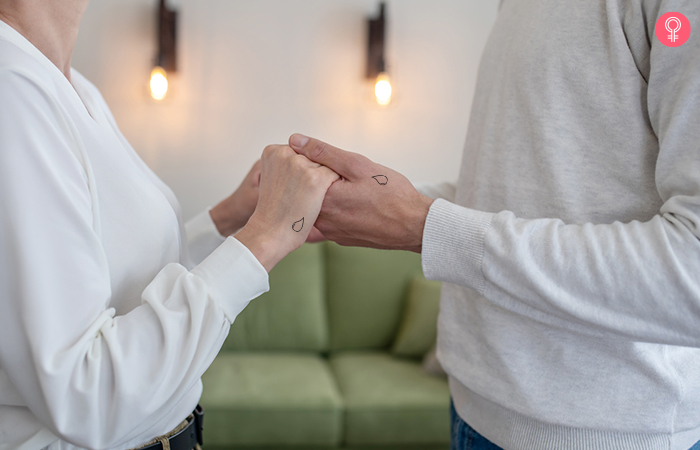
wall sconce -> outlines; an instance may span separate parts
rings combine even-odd
[[[166,0],[160,0],[158,15],[158,52],[156,57],[155,66],[152,71],[149,84],[151,96],[156,100],[161,100],[165,98],[168,90],[168,74],[176,72],[177,68],[176,33],[177,11],[169,9],[166,4]]]
[[[390,103],[392,95],[392,87],[389,75],[386,70],[385,47],[386,13],[386,2],[381,2],[378,16],[374,18],[369,18],[368,23],[369,26],[368,53],[366,77],[375,81],[374,93],[377,103],[384,106]]]

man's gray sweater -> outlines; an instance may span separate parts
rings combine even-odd
[[[492,442],[508,450],[621,449],[687,449],[700,439],[700,0],[505,0],[483,56],[455,201],[436,200],[426,222],[422,254],[425,276],[444,281],[440,314],[438,356],[449,375],[455,407],[463,419]],[[682,12],[695,29],[684,46],[665,47],[655,36],[656,20],[666,12]]]

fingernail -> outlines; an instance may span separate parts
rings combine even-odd
[[[293,148],[300,149],[304,147],[309,141],[309,138],[301,134],[295,134],[290,137],[290,144]]]

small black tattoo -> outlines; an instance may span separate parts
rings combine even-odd
[[[386,176],[382,175],[372,176],[380,185],[385,185],[388,183],[388,179]]]
[[[292,229],[296,232],[300,232],[303,228],[304,222],[304,218],[302,218],[302,219],[296,222],[292,225]]]

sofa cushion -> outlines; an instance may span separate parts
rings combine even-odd
[[[230,445],[338,445],[342,437],[342,400],[327,362],[315,355],[283,353],[258,353],[228,352],[219,355],[203,377],[204,390],[201,402],[206,411],[206,443],[213,446]]]
[[[436,343],[437,331],[437,321],[439,310],[441,282],[426,280],[421,274],[411,279],[406,303],[401,324],[392,348],[392,353],[399,356],[414,357],[422,357],[427,354]]]
[[[325,297],[324,274],[324,244],[305,244],[277,264],[270,273],[270,291],[251,302],[235,320],[223,348],[225,350],[272,350],[325,351],[328,346],[328,330]]]
[[[450,424],[449,415],[450,396],[447,380],[429,376],[422,371],[419,363],[409,360],[403,360],[381,352],[339,352],[331,356],[330,362],[345,403],[345,445],[418,444],[442,444],[450,442]]]
[[[331,350],[366,349],[385,349],[390,346],[397,330],[409,281],[416,274],[421,272],[420,255],[411,252],[378,250],[362,248],[344,247],[331,243],[327,243],[326,272]]]

